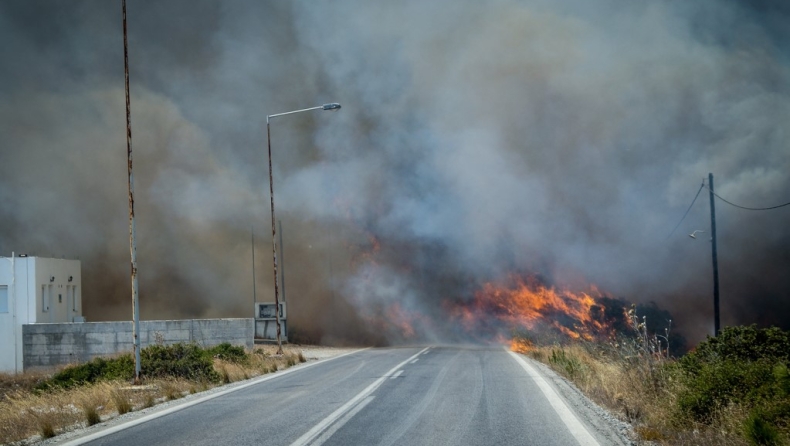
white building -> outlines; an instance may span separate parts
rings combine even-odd
[[[72,260],[22,256],[16,257],[0,257],[0,372],[19,373],[23,372],[23,357],[22,326],[26,324],[62,322],[82,322],[81,287],[81,269],[79,260]]]

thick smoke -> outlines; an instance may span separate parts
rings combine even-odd
[[[712,331],[710,220],[706,188],[678,230],[667,238],[709,171],[721,196],[745,206],[769,206],[790,201],[790,137],[784,128],[790,119],[790,12],[771,3],[583,0],[384,2],[160,2],[130,0],[128,10],[141,301],[142,318],[248,317],[253,302],[250,227],[255,229],[257,301],[273,300],[265,115],[337,101],[343,104],[341,112],[312,112],[272,120],[276,207],[283,226],[286,292],[293,335],[324,342],[381,342],[405,340],[397,324],[407,320],[417,333],[408,339],[442,340],[458,332],[442,325],[448,304],[469,300],[484,282],[503,280],[511,274],[539,274],[552,284],[581,288],[593,283],[612,295],[669,309],[692,341]],[[125,319],[130,316],[122,44],[120,2],[5,1],[0,10],[0,251],[82,259],[85,313],[90,320]],[[790,231],[787,224],[790,207],[761,212],[741,210],[716,201],[723,325],[755,323],[790,326]],[[686,236],[696,229],[706,230],[695,241]]]

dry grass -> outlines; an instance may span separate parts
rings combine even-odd
[[[635,355],[628,349],[620,349],[616,345],[601,351],[601,346],[577,344],[559,347],[532,347],[528,354],[547,365],[570,380],[586,395],[633,425],[643,444],[720,446],[740,446],[748,444],[740,434],[748,412],[738,407],[729,407],[719,412],[710,425],[692,424],[678,418],[676,397],[680,392],[680,385],[664,365],[671,360]]]
[[[116,388],[118,387],[110,389],[110,397],[115,408],[118,414],[121,415],[128,413],[132,410],[132,402],[130,401],[129,392],[126,388]]]
[[[0,374],[0,444],[6,444],[38,436],[46,439],[64,431],[91,425],[127,412],[143,409],[165,401],[178,399],[188,394],[201,392],[214,387],[216,383],[170,379],[144,380],[141,386],[133,386],[126,382],[104,382],[79,387],[68,390],[53,390],[37,393],[33,389],[50,375],[40,372],[14,375]],[[214,359],[214,366],[223,383],[235,382],[274,372],[306,360],[299,350],[286,350],[284,355],[275,355],[276,346],[256,347],[245,364]]]

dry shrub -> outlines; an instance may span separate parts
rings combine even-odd
[[[110,397],[119,415],[122,415],[132,411],[133,407],[131,402],[129,396],[128,392],[124,389],[120,388],[115,388],[110,391]]]
[[[193,382],[185,380],[171,379],[167,379],[158,381],[160,389],[165,399],[169,401],[179,399],[189,392],[190,387],[193,385]]]
[[[22,415],[26,412],[22,407],[24,398],[17,393],[10,393],[0,400],[0,444],[5,444],[25,437],[29,430],[24,420],[27,418]]]
[[[33,435],[37,434],[43,438],[49,438],[55,435],[57,431],[63,427],[75,424],[81,421],[82,415],[80,409],[71,402],[71,398],[64,392],[55,392],[45,395],[38,395],[27,392],[19,392],[11,395],[7,395],[0,405],[0,443],[8,443],[27,438]]]
[[[547,364],[553,369],[570,380],[584,393],[596,402],[618,413],[625,419],[635,425],[637,432],[646,440],[656,441],[666,437],[666,431],[672,427],[673,383],[669,375],[662,373],[660,365],[645,363],[645,358],[630,355],[615,348],[602,351],[600,346],[574,344],[561,347],[538,347],[531,353],[532,357]]]
[[[48,376],[48,374],[42,371],[28,371],[24,373],[14,374],[0,373],[0,401],[7,394],[23,391],[31,391],[39,384],[46,380]]]
[[[749,444],[742,436],[743,425],[749,416],[749,411],[740,406],[732,405],[723,408],[716,412],[708,424],[692,423],[678,418],[677,397],[683,388],[671,360],[635,355],[628,349],[616,344],[608,346],[584,344],[574,344],[561,347],[538,347],[530,353],[531,357],[544,363],[573,382],[580,390],[597,403],[609,409],[631,423],[641,440],[665,445],[738,446]]]
[[[214,365],[215,369],[219,373],[222,383],[226,384],[250,378],[249,365],[245,363],[241,363],[231,362],[214,358]]]
[[[101,421],[101,412],[108,404],[108,393],[110,386],[105,383],[99,385],[87,386],[75,390],[73,398],[77,405],[83,413],[84,420],[88,426],[96,424]]]

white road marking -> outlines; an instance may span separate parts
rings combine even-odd
[[[364,348],[343,354],[314,362],[304,363],[297,367],[290,368],[279,372],[250,380],[249,382],[232,388],[207,395],[174,407],[152,413],[137,419],[121,424],[112,427],[62,444],[61,446],[78,446],[112,434],[144,423],[149,421],[187,408],[218,397],[273,379],[307,368],[368,349]]]
[[[429,353],[429,351],[427,350],[422,353],[424,355]]]
[[[413,364],[416,363],[419,359],[420,358],[417,358],[415,359],[409,363]]]
[[[325,431],[313,442],[313,446],[319,446],[326,442],[336,432],[376,397],[372,395],[370,395],[364,399],[329,428]]]
[[[522,367],[537,385],[566,426],[571,433],[581,446],[600,446],[600,445],[565,403],[564,401],[532,365],[519,355],[511,351],[507,351]]]
[[[394,367],[363,390],[342,406],[329,415],[307,432],[292,443],[291,446],[301,446],[309,444],[331,425],[343,416],[347,412],[353,409],[360,401],[364,399],[377,389],[386,379],[390,378],[392,374],[424,352],[428,347],[405,360]]]
[[[400,376],[403,372],[402,368],[401,370],[400,370],[392,376],[391,377],[390,379],[394,379]]]

